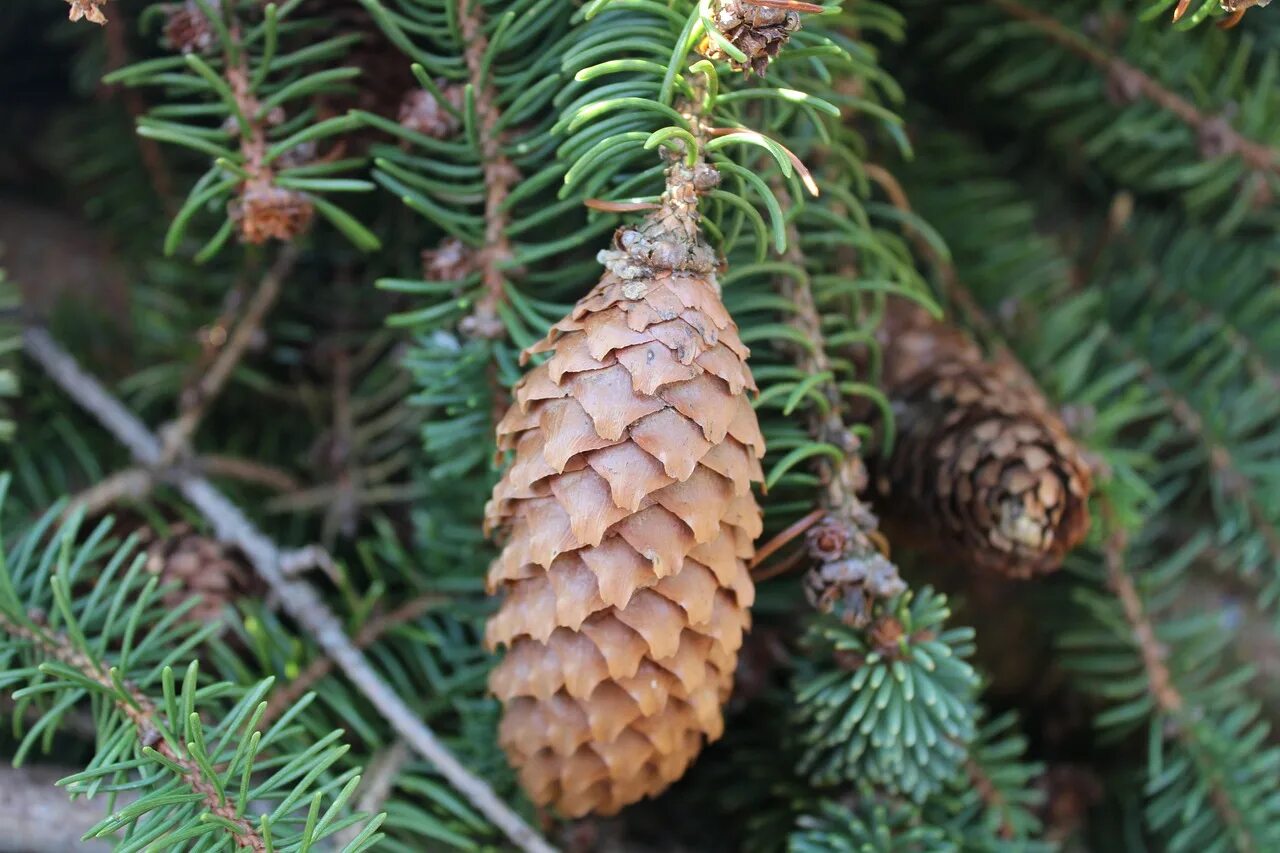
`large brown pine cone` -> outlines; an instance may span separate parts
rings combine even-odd
[[[762,522],[750,483],[761,478],[763,440],[746,391],[754,388],[743,347],[701,252],[686,252],[684,268],[664,268],[660,260],[671,243],[658,216],[649,221],[656,228],[623,231],[616,251],[601,254],[610,270],[531,353],[552,353],[516,386],[514,405],[498,427],[499,446],[516,451],[514,463],[496,488],[486,514],[488,527],[506,532],[505,546],[489,572],[489,588],[506,596],[488,627],[488,642],[508,651],[491,676],[491,688],[506,706],[499,737],[532,800],[571,816],[606,814],[661,791],[682,775],[707,738],[717,739],[754,593],[747,566]]]
[[[940,541],[967,563],[1015,577],[1028,577],[1057,570],[1065,554],[1082,540],[1089,527],[1087,500],[1091,486],[1090,470],[1078,448],[1031,379],[1011,361],[985,358],[975,343],[960,330],[936,321],[913,304],[893,299],[879,333],[884,351],[884,389],[893,406],[898,437],[888,460],[869,457],[880,490],[892,495],[884,510]]]

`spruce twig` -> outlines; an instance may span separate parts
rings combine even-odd
[[[228,826],[237,847],[265,853],[270,847],[250,821],[241,816],[236,802],[227,794],[220,794],[216,786],[209,781],[197,761],[176,751],[166,738],[160,735],[157,720],[159,712],[154,701],[126,683],[130,699],[116,698],[115,704],[120,713],[134,725],[140,746],[152,749],[181,769],[180,778],[189,789],[201,795],[206,808]],[[44,655],[74,669],[113,695],[118,686],[111,671],[75,648],[65,637],[39,628],[22,625],[0,612],[0,630],[40,648]]]
[[[1232,126],[1223,116],[1208,116],[1185,98],[1169,89],[1140,69],[1115,56],[1096,43],[1071,30],[1055,19],[1025,6],[1017,0],[987,0],[991,4],[1013,18],[1029,24],[1050,40],[1085,60],[1112,77],[1125,83],[1126,89],[1137,92],[1162,109],[1172,114],[1188,126],[1202,139],[1212,138],[1220,142],[1222,150],[1237,154],[1252,172],[1280,174],[1280,162],[1274,149],[1245,135]]]
[[[1189,709],[1166,662],[1167,651],[1147,616],[1136,585],[1126,566],[1127,535],[1118,527],[1105,543],[1104,558],[1108,585],[1119,601],[1146,674],[1149,692],[1158,708],[1169,718],[1174,737],[1186,744],[1193,755],[1196,751],[1193,737],[1189,732],[1195,709]],[[1225,790],[1209,776],[1209,800],[1226,825],[1231,827],[1239,850],[1248,852],[1255,848],[1243,831],[1241,815]]]
[[[434,733],[372,668],[368,661],[351,642],[338,619],[308,583],[288,579],[281,569],[282,549],[255,527],[245,514],[201,476],[175,469],[167,474],[184,497],[207,519],[219,540],[237,545],[276,595],[287,612],[302,625],[387,722],[421,755],[434,765],[446,779],[517,846],[528,853],[554,853],[554,849],[493,791],[488,784],[463,766]],[[145,425],[86,371],[43,329],[32,327],[23,332],[24,349],[73,400],[93,416],[144,465],[154,467],[163,461],[163,446]]]
[[[868,619],[866,595],[889,597],[905,588],[896,567],[887,557],[887,544],[879,530],[878,519],[858,495],[869,479],[861,456],[859,439],[844,419],[845,407],[835,368],[830,361],[821,316],[808,277],[780,276],[779,289],[796,308],[787,320],[812,346],[794,348],[797,365],[809,376],[827,376],[815,389],[827,401],[826,410],[812,413],[809,428],[814,440],[832,445],[845,455],[840,463],[819,455],[815,463],[825,488],[821,502],[828,514],[810,534],[810,549],[817,562],[808,582],[814,605],[827,609],[834,603],[833,596],[847,597],[854,590],[843,590],[838,579],[833,585],[824,570],[831,566],[833,575],[840,573],[836,567],[852,562],[868,568],[853,599],[845,604],[859,603],[842,616],[857,621]],[[787,246],[783,258],[799,269],[808,269],[798,227],[793,220],[788,223]],[[775,179],[772,187],[781,205],[790,206],[790,198],[782,181]],[[872,582],[871,565],[878,566],[877,581]]]
[[[509,214],[505,207],[506,200],[519,174],[502,149],[502,136],[496,129],[501,116],[494,87],[487,69],[486,56],[490,43],[484,31],[483,8],[479,0],[456,0],[458,23],[465,49],[464,55],[475,103],[485,193],[484,214],[484,246],[478,253],[484,294],[473,313],[462,321],[462,332],[492,339],[505,337],[505,327],[498,313],[499,306],[506,301],[504,267],[512,260],[512,251],[506,232],[509,222]],[[500,397],[505,401],[506,395],[504,390]]]

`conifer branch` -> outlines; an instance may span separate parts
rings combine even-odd
[[[1140,594],[1125,564],[1127,537],[1122,530],[1117,530],[1109,538],[1105,546],[1104,557],[1108,584],[1120,602],[1125,619],[1129,626],[1147,677],[1149,692],[1160,711],[1168,717],[1173,725],[1174,736],[1188,746],[1190,752],[1195,755],[1194,735],[1190,734],[1187,704],[1177,686],[1166,662],[1167,651],[1156,635],[1154,627],[1146,615]],[[1231,830],[1240,851],[1253,851],[1253,845],[1243,833],[1241,815],[1226,791],[1210,774],[1205,777],[1210,787],[1209,798],[1215,810]]]
[[[519,172],[503,151],[503,136],[496,128],[501,117],[494,88],[485,59],[490,44],[484,30],[483,10],[480,0],[456,0],[458,20],[464,47],[464,56],[475,102],[485,195],[484,210],[484,245],[477,254],[484,294],[471,315],[462,321],[462,331],[494,340],[505,336],[505,328],[497,310],[505,301],[505,268],[512,258],[512,249],[506,233],[510,217],[504,206],[512,187],[519,177]]]
[[[1271,559],[1280,565],[1280,530],[1268,518],[1266,511],[1249,478],[1239,467],[1230,449],[1212,433],[1195,407],[1176,391],[1172,384],[1155,366],[1124,338],[1109,328],[1110,338],[1125,357],[1136,365],[1140,376],[1158,395],[1175,421],[1203,446],[1210,469],[1219,476],[1225,494],[1242,501],[1249,515],[1249,519],[1261,532]]]
[[[186,755],[179,753],[160,732],[157,721],[158,711],[154,701],[126,682],[129,699],[116,698],[114,703],[118,711],[134,725],[140,747],[152,749],[182,770],[179,775],[186,787],[202,796],[204,805],[210,813],[229,825],[237,848],[266,852],[270,847],[250,821],[242,817],[235,801],[228,795],[220,794],[216,786],[206,778],[198,762]],[[111,671],[75,648],[64,636],[53,634],[38,627],[38,620],[31,618],[32,626],[19,624],[0,610],[0,629],[12,636],[39,648],[46,657],[69,666],[88,679],[102,686],[109,695],[115,693],[117,685]]]
[[[854,612],[843,615],[861,621],[869,618],[869,597],[890,597],[906,589],[894,564],[886,558],[888,546],[878,528],[877,518],[859,496],[868,479],[857,436],[844,419],[844,404],[835,368],[831,362],[819,312],[808,274],[802,277],[782,275],[777,282],[782,293],[795,307],[787,321],[810,346],[794,348],[798,367],[809,376],[826,376],[815,388],[826,404],[813,410],[809,427],[813,440],[837,447],[844,457],[838,462],[820,455],[815,462],[826,491],[822,502],[828,515],[810,534],[810,549],[818,564],[808,582],[813,605],[829,610],[837,600],[851,594],[857,595]],[[798,227],[793,219],[787,224],[787,247],[782,258],[800,270],[809,270]],[[831,582],[834,568],[848,560],[866,568],[857,590],[845,589],[840,581]],[[792,202],[781,180],[774,178],[773,191],[784,208]],[[873,574],[869,567],[874,564],[881,569]]]
[[[219,540],[237,545],[280,600],[285,610],[303,627],[386,720],[461,793],[519,848],[530,853],[552,853],[553,849],[481,779],[470,772],[377,673],[348,638],[340,622],[309,584],[287,578],[281,568],[282,550],[254,526],[244,513],[201,476],[175,469],[165,473],[182,494],[208,520]],[[32,327],[24,331],[24,349],[73,400],[92,415],[145,466],[156,467],[163,461],[162,445],[143,423],[57,344],[45,330]]]
[[[1017,833],[1010,817],[1010,807],[1003,793],[979,763],[971,756],[964,761],[965,775],[976,791],[990,813],[998,816],[999,822],[997,833],[1000,838],[1008,840],[1016,837]]]
[[[994,6],[1013,18],[1025,22],[1050,40],[1090,63],[1106,74],[1121,82],[1127,91],[1139,93],[1156,105],[1175,116],[1194,131],[1201,140],[1214,139],[1216,150],[1236,153],[1252,172],[1280,173],[1280,162],[1274,149],[1245,135],[1233,127],[1224,117],[1206,115],[1187,99],[1167,88],[1149,75],[1065,26],[1054,18],[1029,8],[1016,0],[987,0]]]
[[[351,640],[356,649],[363,651],[376,643],[393,629],[416,619],[447,601],[444,597],[434,594],[422,594],[384,614],[375,617],[363,625]],[[318,683],[333,672],[336,666],[333,659],[322,655],[311,662],[299,675],[276,690],[270,698],[262,720],[267,724],[292,706]]]
[[[211,366],[183,396],[182,412],[176,422],[164,428],[164,449],[161,466],[170,464],[181,454],[189,449],[190,442],[210,404],[220,393],[236,367],[258,335],[268,314],[278,298],[283,281],[289,274],[296,262],[299,253],[295,245],[289,244],[283,248],[249,300],[243,315]]]

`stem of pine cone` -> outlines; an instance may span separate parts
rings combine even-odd
[[[136,689],[129,687],[129,700],[117,698],[114,705],[134,725],[139,745],[153,749],[181,769],[180,778],[189,789],[202,796],[205,807],[212,813],[235,827],[232,833],[236,847],[258,851],[268,851],[267,844],[248,820],[239,816],[236,802],[228,796],[221,796],[214,784],[205,777],[197,762],[175,751],[169,742],[159,734],[157,724],[158,712],[154,701]],[[52,633],[34,625],[23,625],[0,612],[0,629],[14,638],[25,641],[39,649],[42,654],[74,669],[112,694],[117,690],[109,670],[79,651],[62,635]]]
[[[281,250],[272,266],[259,283],[247,306],[244,314],[210,368],[184,395],[182,410],[177,420],[164,429],[164,450],[159,462],[162,467],[170,465],[182,454],[188,450],[192,439],[210,405],[218,396],[260,331],[267,315],[277,300],[284,280],[290,273],[297,260],[299,252],[294,245],[288,244]]]
[[[286,577],[281,569],[282,549],[257,529],[244,513],[200,475],[175,469],[168,476],[181,493],[207,520],[220,540],[237,545],[280,600],[285,610],[305,629],[380,714],[420,754],[439,770],[444,777],[518,847],[529,853],[554,853],[555,849],[494,793],[487,783],[467,769],[380,676],[348,638],[341,623],[310,585]],[[144,424],[90,375],[41,328],[28,328],[23,335],[24,350],[73,400],[93,416],[145,466],[156,467],[162,459],[162,445]]]
[[[464,321],[464,331],[484,338],[499,339],[507,333],[497,310],[506,300],[504,267],[512,260],[512,250],[506,233],[509,217],[504,206],[513,184],[520,175],[502,150],[503,136],[495,130],[501,116],[494,87],[486,69],[485,57],[490,43],[484,31],[484,13],[479,0],[456,0],[459,27],[465,47],[464,55],[475,102],[485,193],[484,219],[485,223],[484,246],[478,254],[484,293],[473,314]],[[502,399],[507,396],[503,388]]]
[[[1134,642],[1137,647],[1147,679],[1149,692],[1160,711],[1169,718],[1175,737],[1183,742],[1194,759],[1196,752],[1194,737],[1188,733],[1189,718],[1195,718],[1194,709],[1189,713],[1184,697],[1178,689],[1166,662],[1167,651],[1146,614],[1139,592],[1125,562],[1127,539],[1124,531],[1116,524],[1109,506],[1103,502],[1104,516],[1114,531],[1105,542],[1104,555],[1108,585],[1119,601]],[[1209,798],[1222,820],[1230,827],[1240,851],[1253,851],[1253,844],[1244,832],[1241,813],[1220,784],[1212,784]]]
[[[1127,89],[1137,92],[1159,107],[1172,114],[1195,131],[1199,138],[1219,140],[1217,146],[1238,155],[1248,168],[1255,172],[1280,174],[1280,162],[1274,149],[1239,132],[1222,117],[1206,115],[1183,97],[1170,90],[1142,71],[1110,53],[1098,44],[1073,31],[1055,19],[1025,6],[1016,0],[987,0],[993,5],[1011,17],[1026,23],[1050,40],[1085,60],[1113,78],[1124,82]]]

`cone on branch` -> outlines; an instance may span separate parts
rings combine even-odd
[[[895,521],[933,537],[969,565],[1020,579],[1056,571],[1066,553],[1082,540],[1089,527],[1087,501],[1091,486],[1091,471],[1073,440],[1031,379],[1011,361],[988,359],[964,332],[935,320],[915,304],[897,298],[891,301],[879,331],[884,363],[883,389],[892,403],[897,436],[888,459],[870,454],[877,490],[888,497],[883,506]]]
[[[662,207],[639,226],[618,231],[613,249],[599,254],[606,270],[597,286],[526,355],[549,355],[515,386],[515,403],[497,427],[499,448],[514,451],[514,462],[496,487],[486,511],[486,527],[505,541],[488,575],[488,588],[505,596],[487,628],[487,643],[507,650],[489,681],[505,707],[499,738],[531,799],[569,816],[613,813],[629,803],[659,793],[684,773],[707,739],[717,739],[754,593],[748,567],[762,520],[750,484],[762,478],[763,440],[747,392],[756,388],[745,362],[748,353],[720,299],[714,252],[698,236],[697,196],[715,186],[719,176],[710,166],[671,165]]]
[[[199,600],[183,617],[193,622],[208,623],[219,620],[225,607],[243,597],[264,593],[260,581],[252,569],[234,550],[211,538],[193,532],[188,528],[155,542],[148,548],[146,569],[160,577],[162,583],[176,583],[175,587],[164,594],[163,600],[167,608],[174,608],[199,595]]]

